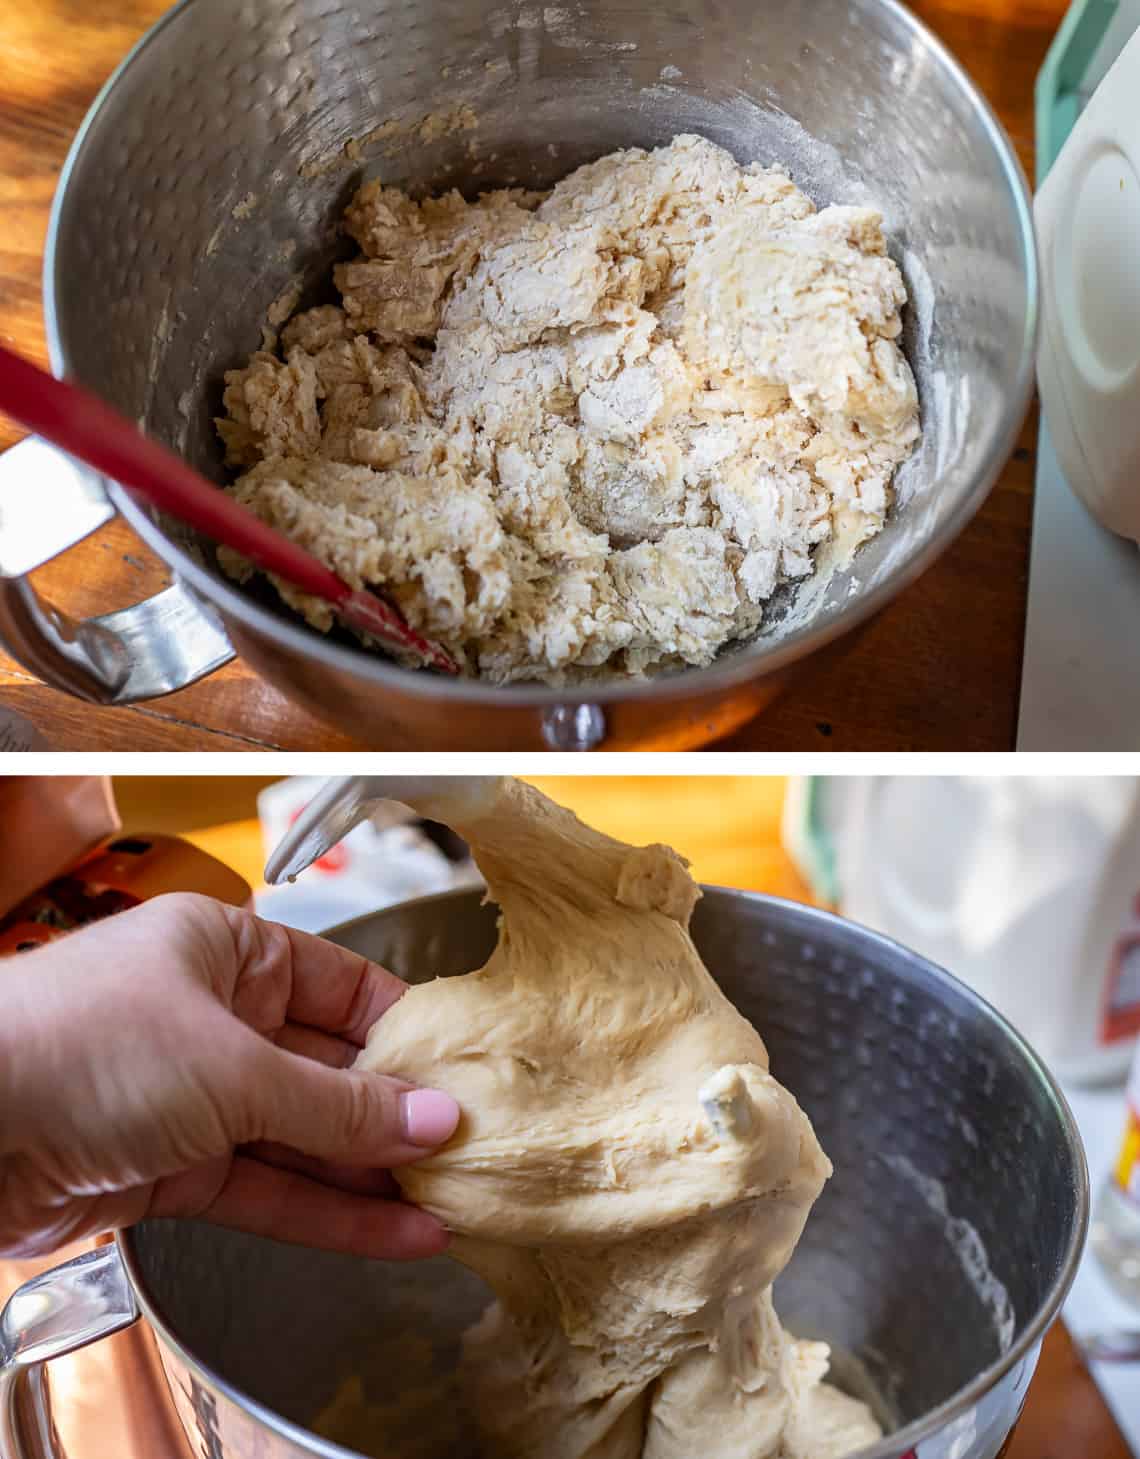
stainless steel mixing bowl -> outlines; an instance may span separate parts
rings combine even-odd
[[[1045,1068],[1012,1028],[968,989],[914,954],[849,922],[806,907],[740,892],[709,890],[697,909],[692,930],[703,957],[727,993],[764,1034],[775,1075],[798,1095],[836,1167],[775,1296],[790,1329],[834,1344],[839,1382],[876,1397],[893,1434],[863,1453],[867,1459],[996,1459],[1022,1407],[1044,1335],[1071,1282],[1087,1227],[1088,1184],[1081,1144],[1068,1108]],[[428,1337],[439,1370],[453,1362],[457,1340],[488,1299],[476,1278],[445,1259],[412,1267],[372,1264],[299,1250],[201,1225],[155,1221],[134,1229],[83,1268],[65,1267],[16,1296],[0,1321],[0,1451],[5,1459],[46,1459],[43,1413],[39,1362],[145,1315],[154,1330],[181,1419],[204,1459],[309,1459],[346,1453],[306,1430],[365,1354],[387,1339],[387,1364],[366,1358],[378,1401],[398,1399],[417,1337]],[[417,981],[469,971],[486,961],[496,938],[496,911],[469,890],[395,907],[340,928],[333,938]],[[377,1435],[375,1454],[406,1459],[387,1432]],[[461,1447],[430,1459],[471,1459]]]
[[[570,692],[464,683],[403,671],[345,639],[323,639],[277,605],[273,595],[243,592],[217,571],[209,544],[134,504],[119,486],[86,481],[30,446],[7,457],[9,500],[27,499],[35,510],[0,518],[0,635],[40,677],[96,703],[134,703],[186,685],[239,652],[260,674],[307,708],[383,748],[686,748],[732,731],[774,698],[793,667],[865,622],[933,562],[978,509],[1011,449],[1030,394],[1038,293],[1034,243],[1023,177],[1005,135],[954,60],[897,0],[565,0],[184,0],[145,39],[100,96],[74,147],[58,194],[46,263],[46,307],[53,366],[95,389],[219,482],[225,478],[211,419],[220,409],[222,375],[256,350],[267,311],[293,283],[317,302],[344,241],[336,229],[347,200],[366,174],[416,188],[549,185],[581,163],[621,146],[662,144],[684,129],[702,132],[744,160],[784,161],[818,202],[879,201],[912,295],[906,335],[923,402],[925,441],[901,477],[904,501],[887,529],[801,618],[773,616],[761,636],[702,671]],[[175,587],[155,600],[95,623],[76,624],[37,601],[23,574],[91,531],[117,508],[176,573]]]

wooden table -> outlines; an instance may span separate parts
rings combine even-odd
[[[1026,597],[1036,423],[1034,415],[1025,425],[1018,450],[979,517],[929,573],[882,615],[850,653],[799,684],[785,700],[722,747],[760,750],[1011,750],[1014,746]],[[4,0],[0,31],[0,196],[5,225],[0,239],[0,338],[36,359],[46,360],[40,297],[41,254],[55,181],[74,131],[103,81],[137,36],[166,8],[162,0]],[[353,748],[355,741],[310,719],[239,663],[166,700],[130,709],[91,709],[40,685],[0,652],[0,705],[30,718],[58,750],[331,750]],[[1033,147],[1032,82],[1068,0],[920,0],[914,7],[960,57],[1003,118],[1031,175]],[[39,588],[77,614],[104,613],[148,595],[167,582],[166,572],[126,526],[115,523],[36,576]],[[0,449],[17,440],[17,432],[0,419]]]

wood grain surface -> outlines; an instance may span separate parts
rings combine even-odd
[[[798,683],[784,700],[720,748],[756,750],[1011,750],[1014,746],[1025,611],[1036,425],[1029,419],[1014,457],[980,515],[935,567],[877,620],[848,653]],[[74,132],[98,89],[129,46],[166,7],[158,0],[1,0],[0,16],[0,339],[45,362],[40,287],[41,252],[56,178]],[[26,715],[58,750],[339,750],[358,743],[293,707],[239,663],[168,699],[129,709],[94,709],[41,686],[0,652],[0,706]],[[1010,131],[1027,172],[1032,173],[1034,79],[1067,0],[922,0],[914,7],[965,64]],[[77,615],[111,611],[159,589],[167,573],[125,525],[116,523],[39,573],[35,581],[43,593]],[[0,417],[0,450],[20,434]]]

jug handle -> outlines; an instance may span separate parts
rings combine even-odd
[[[45,1364],[131,1326],[141,1316],[116,1244],[110,1242],[28,1281],[14,1293],[0,1314],[0,1459],[65,1459],[52,1421]]]
[[[92,619],[73,619],[39,597],[27,576],[113,519],[116,513],[98,477],[42,441],[29,437],[0,456],[0,641],[22,666],[48,685],[87,702],[104,705],[124,705],[161,697],[191,684],[229,662],[235,653],[224,631],[210,611],[179,582],[137,605]]]

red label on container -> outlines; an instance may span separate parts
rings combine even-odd
[[[1112,950],[1105,986],[1101,1018],[1100,1041],[1106,1045],[1140,1036],[1140,895],[1133,907],[1133,921],[1123,929]]]

